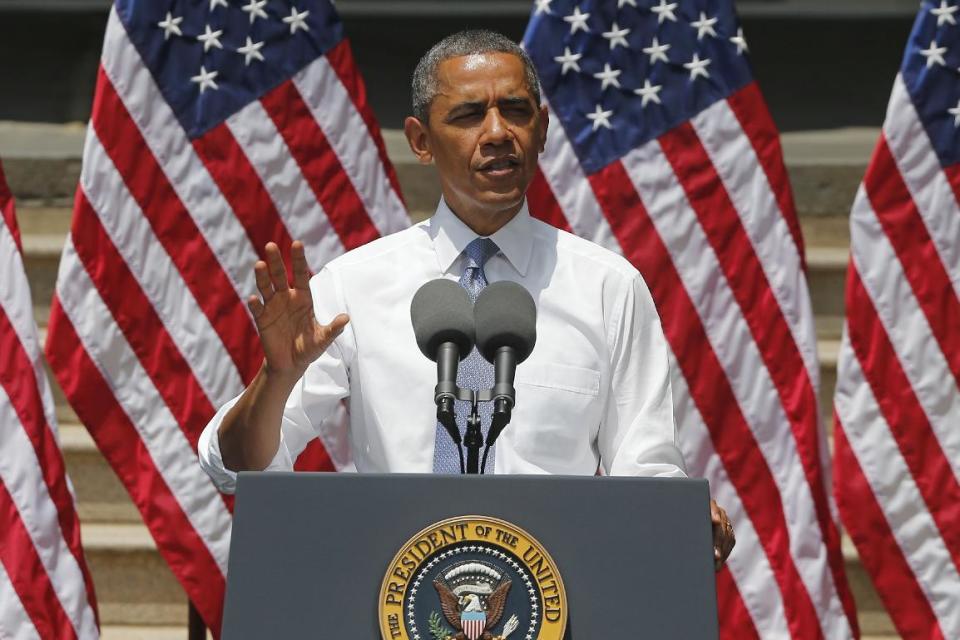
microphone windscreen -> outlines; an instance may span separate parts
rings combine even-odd
[[[487,286],[478,297],[474,307],[477,347],[486,360],[492,362],[497,349],[504,346],[514,347],[518,363],[527,358],[534,347],[536,340],[536,306],[530,293],[520,285],[510,281],[500,281]]]
[[[410,314],[418,346],[428,359],[436,361],[438,347],[445,342],[453,342],[457,344],[461,359],[465,358],[473,348],[475,339],[474,316],[471,302],[465,290],[456,282],[445,279],[435,279],[421,286],[414,296],[411,305]]]

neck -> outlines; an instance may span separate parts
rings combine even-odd
[[[447,205],[455,215],[460,220],[479,236],[487,237],[492,235],[512,220],[523,207],[524,200],[503,209],[490,209],[478,210],[464,207],[445,198]]]

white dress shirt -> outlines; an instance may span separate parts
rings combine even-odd
[[[488,281],[514,280],[530,292],[537,305],[537,343],[528,359],[516,368],[516,402],[511,422],[496,442],[495,474],[534,474],[684,476],[683,459],[676,442],[666,342],[651,295],[639,272],[619,255],[532,218],[525,207],[491,238],[501,249],[484,267]],[[342,311],[352,319],[333,345],[306,371],[286,402],[279,448],[267,470],[291,470],[297,456],[313,438],[320,437],[338,468],[354,465],[359,472],[432,472],[437,419],[433,397],[437,376],[436,365],[418,351],[408,309],[418,287],[435,278],[459,279],[462,269],[462,250],[477,236],[441,201],[436,214],[427,221],[360,247],[328,263],[310,282],[317,320],[326,323]],[[200,436],[200,463],[222,491],[233,492],[237,475],[223,466],[216,429],[236,399],[222,406]],[[344,399],[348,403],[349,421],[331,419]]]

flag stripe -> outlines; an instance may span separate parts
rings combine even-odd
[[[719,101],[690,120],[696,135],[727,194],[732,211],[749,240],[749,248],[756,257],[756,268],[762,271],[790,332],[793,337],[792,341],[806,368],[812,390],[816,390],[819,382],[819,373],[815,347],[816,335],[803,265],[769,182],[762,172],[744,172],[739,170],[741,163],[759,167],[760,162],[727,101]],[[713,211],[711,218],[724,218]],[[765,309],[760,308],[756,313],[763,316]]]
[[[54,371],[73,374],[59,376],[60,383],[81,420],[87,425],[96,425],[90,431],[99,448],[118,475],[140,511],[163,556],[210,628],[219,630],[225,584],[224,573],[225,561],[216,561],[200,532],[214,527],[197,527],[194,519],[181,506],[181,501],[168,479],[175,470],[169,467],[189,464],[189,458],[171,446],[160,459],[154,454],[156,448],[139,432],[149,427],[136,417],[131,417],[117,400],[110,385],[85,348],[89,341],[82,342],[59,297],[54,297],[50,318],[47,353]],[[212,491],[198,491],[194,501],[215,502]],[[196,480],[209,482],[196,467]],[[220,527],[221,537],[229,528]],[[221,539],[219,545],[223,548],[227,541]]]
[[[377,238],[379,234],[333,151],[328,140],[313,117],[294,83],[288,80],[259,100],[278,129],[345,248],[349,250]]]
[[[4,523],[4,544],[0,545],[0,560],[34,626],[42,637],[68,640],[79,637],[55,592],[53,586],[14,502],[5,482],[0,476],[0,518]]]
[[[61,263],[57,294],[62,307],[90,356],[103,371],[103,376],[112,382],[113,395],[130,419],[151,455],[156,468],[170,487],[185,513],[206,543],[217,561],[225,572],[230,514],[210,480],[202,471],[196,459],[196,451],[181,430],[173,427],[174,418],[112,317],[78,258],[72,240],[68,240]],[[79,286],[63,286],[66,280]],[[92,430],[100,426],[93,422]]]
[[[366,133],[374,142],[381,162],[385,169],[388,180],[402,207],[405,206],[400,185],[395,168],[389,159],[379,125],[369,104],[366,95],[365,85],[358,71],[348,39],[345,38],[328,52],[326,57],[344,87],[365,124]],[[314,104],[319,105],[322,101],[318,98]]]
[[[3,169],[2,164],[0,164],[0,216],[12,237],[19,252],[23,251],[22,243],[15,214],[14,201],[6,180]]]
[[[4,454],[0,459],[0,484],[6,486],[14,508],[20,515],[21,522],[39,559],[59,605],[69,620],[71,625],[81,637],[97,636],[97,623],[85,589],[83,555],[78,559],[58,524],[62,513],[46,484],[38,480],[44,472],[43,460],[38,457],[26,431],[27,426],[16,412],[15,403],[4,388],[0,387],[0,449]],[[16,536],[4,540],[3,544],[9,543],[16,546]],[[73,514],[73,504],[69,501],[68,507]]]
[[[916,580],[947,637],[952,638],[960,628],[960,610],[954,604],[960,600],[960,576],[934,520],[926,507],[917,482],[905,460],[878,401],[861,368],[861,361],[848,341],[840,349],[844,364],[844,376],[838,380],[835,403],[844,434],[873,493],[882,501],[880,507],[896,542],[910,567],[909,576]],[[888,592],[889,597],[900,597],[900,591]],[[881,590],[890,585],[878,583]]]
[[[721,638],[754,637],[773,638],[789,636],[783,602],[777,589],[773,589],[762,598],[752,597],[746,601],[737,585],[776,584],[776,580],[760,539],[710,439],[710,434],[702,416],[693,402],[690,391],[675,358],[671,352],[672,389],[675,405],[675,416],[682,451],[689,476],[709,478],[712,498],[722,505],[733,524],[737,541],[736,553],[730,556],[722,572],[718,574],[717,593]]]
[[[42,480],[47,494],[44,500],[51,500],[56,510],[56,526],[51,519],[46,525],[59,527],[58,535],[62,538],[78,568],[77,582],[84,585],[86,602],[77,605],[81,610],[85,605],[91,609],[95,627],[97,613],[94,587],[82,551],[80,529],[71,489],[67,481],[65,464],[57,441],[52,396],[40,356],[32,310],[29,286],[19,253],[14,247],[12,236],[4,220],[0,225],[0,264],[5,275],[4,285],[0,290],[0,386],[4,391],[38,463],[35,478]],[[31,486],[24,480],[24,487]],[[43,509],[42,503],[35,508]]]
[[[62,456],[53,432],[47,421],[32,361],[19,342],[6,314],[0,305],[0,353],[4,354],[0,371],[0,387],[26,438],[37,461],[37,476],[41,477],[47,495],[32,507],[38,512],[44,509],[45,501],[50,501],[55,511],[55,518],[46,522],[46,526],[58,526],[57,535],[67,547],[78,570],[76,578],[84,584],[86,597],[90,607],[96,607],[93,584],[84,560],[81,546],[79,525],[73,499],[66,481],[66,472]],[[12,486],[14,491],[31,489],[31,483],[23,479]],[[66,578],[61,585],[66,588],[70,581]],[[38,514],[37,524],[45,522]],[[11,449],[3,447],[3,451],[8,455]]]
[[[182,204],[163,171],[151,154],[141,152],[147,145],[106,75],[101,73],[97,83],[91,124],[97,136],[153,230],[155,235],[179,271],[187,288],[223,341],[238,370],[243,371],[259,366],[262,356],[257,343],[246,339],[252,330],[252,321],[217,259]]]
[[[317,271],[325,262],[343,253],[343,246],[325,212],[293,157],[283,138],[260,102],[254,100],[227,120],[228,127],[273,201],[291,237],[304,241],[307,262]]]
[[[235,396],[243,386],[243,381],[219,336],[209,322],[158,239],[92,130],[84,149],[84,166],[90,169],[82,177],[75,204],[74,237],[83,237],[92,243],[85,253],[91,261],[97,260],[97,252],[103,249],[102,268],[95,269],[88,263],[86,271],[97,275],[102,288],[132,282],[131,299],[126,299],[127,291],[120,289],[108,296],[117,303],[110,305],[114,316],[124,316],[127,326],[136,327],[138,319],[152,318],[143,328],[163,329],[160,343],[153,343],[153,337],[141,329],[136,339],[144,356],[170,354],[154,367],[161,376],[166,366],[181,360],[180,374],[191,378],[180,391],[191,390],[180,398],[179,403],[192,402],[196,390],[203,390],[198,399],[220,404]],[[86,230],[83,225],[90,223],[96,230]],[[202,415],[213,407],[199,408]],[[154,352],[154,345],[166,347]]]
[[[0,549],[0,637],[14,638],[14,632],[18,633],[17,640],[42,640],[13,585],[12,579],[6,571],[2,559],[3,553]]]
[[[890,152],[896,160],[898,170],[916,205],[925,227],[952,282],[955,294],[960,296],[960,241],[960,205],[949,182],[949,169],[943,170],[903,83],[903,78],[898,74],[891,97],[887,118],[883,130]]]
[[[759,532],[784,598],[794,605],[785,611],[792,634],[807,638],[822,637],[815,608],[801,578],[782,532],[787,529],[782,500],[770,471],[740,410],[733,392],[682,282],[623,165],[615,161],[589,178],[614,233],[620,240],[627,258],[644,274],[664,322],[665,334],[690,385],[691,393],[702,414],[709,415],[713,406],[727,406],[730,410],[707,421],[714,445]]]
[[[350,96],[326,57],[320,57],[293,77],[294,85],[303,98],[305,105],[320,128],[343,169],[346,178],[352,186],[380,236],[401,230],[405,218],[404,207],[389,179],[375,142],[367,133],[366,124],[352,102]]]
[[[856,355],[865,380],[870,384],[884,418],[916,483],[920,493],[937,526],[955,565],[960,567],[960,485],[933,432],[931,426],[899,361],[859,275],[858,267],[849,270],[846,287],[848,308],[856,315],[857,322],[848,327],[849,343]]]
[[[192,449],[196,450],[200,432],[215,411],[176,345],[128,266],[103,228],[96,213],[90,205],[82,190],[78,190],[71,233],[78,257],[111,315],[172,414]]]
[[[226,121],[193,142],[194,148],[245,230],[250,241],[260,258],[264,258],[263,249],[268,242],[274,242],[280,247],[288,273],[292,272],[289,250],[292,239],[272,199],[251,163],[230,130]]]
[[[914,577],[883,513],[881,506],[852,449],[841,420],[838,414],[834,421],[834,463],[837,469],[837,502],[848,531],[857,548],[862,564],[879,588],[879,593],[899,632],[909,638],[944,639],[943,634],[929,602]]]
[[[826,590],[815,588],[812,593],[823,594],[827,605],[834,602],[831,592],[835,590],[851,603],[845,610],[853,613],[852,597],[847,589],[838,535],[830,511],[820,463],[818,429],[818,403],[808,369],[746,231],[717,171],[691,124],[682,124],[661,137],[660,144],[682,186],[704,232],[719,260],[719,270],[724,274],[763,360],[763,364],[775,384],[782,408],[786,413],[809,489],[803,492],[812,498],[821,532],[821,540],[825,540],[833,583]],[[776,469],[782,465],[770,462]],[[727,374],[735,376],[735,368]],[[798,533],[797,542],[804,537]]]
[[[540,159],[540,168],[548,185],[562,208],[568,226],[574,233],[610,250],[622,254],[620,245],[609,226],[593,192],[592,188],[564,131],[559,119],[551,112],[550,119],[555,125],[548,127],[546,148]]]
[[[740,126],[752,144],[761,168],[766,176],[771,189],[775,193],[779,211],[789,228],[802,269],[806,271],[805,248],[798,216],[795,207],[792,190],[784,160],[779,134],[765,101],[756,82],[752,82],[727,98],[727,102],[736,116]]]
[[[175,192],[177,208],[169,212],[159,211],[175,222],[180,223],[180,216],[173,213],[185,211],[191,216],[185,222],[199,231],[230,281],[230,286],[241,300],[256,288],[251,266],[257,259],[256,251],[226,200],[213,185],[213,181],[178,120],[174,115],[136,49],[129,40],[125,28],[117,16],[116,10],[112,8],[106,31],[102,67],[111,84],[110,90],[115,91],[122,101],[126,111],[116,113],[118,117],[129,116],[135,124],[136,135],[125,142],[141,157],[149,154],[151,163],[163,169],[155,177]],[[94,108],[94,116],[110,126],[114,114]],[[223,340],[236,339],[241,347],[255,349],[239,335],[233,334]],[[154,207],[164,206],[166,200],[158,199],[153,202]],[[126,130],[130,126],[128,120],[116,123]],[[235,357],[247,353],[243,349],[236,351],[230,348]],[[259,360],[251,365],[259,368]]]
[[[854,240],[853,259],[858,268],[859,284],[873,302],[866,309],[871,315],[867,323],[879,329],[881,325],[904,373],[909,380],[915,400],[919,402],[935,440],[943,450],[945,460],[952,468],[952,473],[960,478],[960,431],[953,426],[960,423],[960,397],[956,385],[944,383],[951,380],[952,373],[909,284],[893,247],[873,212],[865,193],[860,189],[851,217],[851,227]],[[858,308],[851,302],[851,310]]]
[[[864,180],[864,186],[874,212],[880,222],[902,265],[904,274],[927,318],[934,337],[940,345],[948,361],[956,384],[960,384],[960,314],[960,302],[954,290],[949,277],[909,191],[904,183],[885,139],[881,136]]]
[[[821,531],[815,528],[816,512],[811,489],[799,463],[796,442],[788,437],[771,437],[769,425],[785,425],[790,423],[781,403],[777,402],[778,392],[745,318],[738,313],[738,305],[730,285],[722,275],[722,268],[697,215],[690,205],[683,187],[657,143],[653,142],[625,156],[622,161],[669,256],[699,316],[700,321],[740,407],[782,495],[792,495],[794,499],[783,503],[788,525],[788,538],[799,571],[810,594],[820,594],[816,606],[825,624],[844,626],[841,610],[832,611],[838,616],[826,616],[826,609],[836,605],[836,591],[828,573],[823,572],[825,556],[804,553],[804,540],[815,541],[818,549],[823,550]],[[796,370],[803,372],[802,364]]]
[[[539,167],[527,191],[526,195],[533,208],[530,212],[533,216],[548,224],[565,231],[573,232],[544,175]]]

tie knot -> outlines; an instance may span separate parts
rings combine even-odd
[[[489,238],[476,238],[468,244],[464,250],[464,254],[468,261],[464,268],[474,267],[482,270],[489,259],[499,252],[499,248],[494,241]]]

